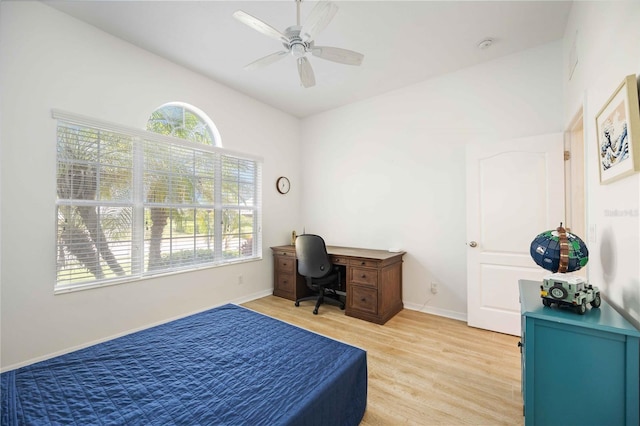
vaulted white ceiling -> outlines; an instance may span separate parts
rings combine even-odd
[[[315,72],[317,86],[305,89],[300,85],[294,57],[288,57],[265,68],[252,71],[243,70],[243,66],[257,59],[282,49],[281,43],[255,31],[232,17],[233,12],[240,9],[266,22],[281,31],[296,23],[296,5],[294,0],[282,1],[144,1],[48,0],[47,4],[133,44],[207,76],[214,80],[298,117],[303,117],[409,85],[440,75],[550,42],[562,38],[571,5],[569,1],[336,1],[339,9],[332,21],[316,38],[316,45],[333,46],[358,51],[365,55],[362,65],[358,67],[339,64],[311,56],[310,61]],[[306,1],[301,4],[302,25],[316,2]],[[493,40],[492,47],[480,50],[477,45],[487,37]]]

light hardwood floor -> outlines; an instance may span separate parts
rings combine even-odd
[[[366,350],[368,366],[368,397],[367,408],[361,426],[385,425],[523,425],[521,389],[519,338],[469,327],[463,322],[405,309],[382,326],[346,316],[337,306],[321,305],[318,316],[312,314],[313,302],[303,302],[297,309],[291,301],[273,295],[242,304],[245,307]]]

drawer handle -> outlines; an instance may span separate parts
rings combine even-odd
[[[365,261],[361,261],[361,265],[366,265],[366,262]]]
[[[361,302],[366,302],[366,298],[361,298]]]
[[[284,252],[282,252],[282,256],[287,256],[288,253]]]
[[[288,265],[285,261],[285,263],[283,263],[283,266],[287,266]]]
[[[361,278],[364,278],[362,279],[366,278],[366,275],[365,274],[362,274]]]

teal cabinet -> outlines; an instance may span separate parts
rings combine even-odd
[[[521,349],[522,353],[522,389],[524,405],[525,426],[540,425],[613,426],[617,425],[638,426],[640,422],[640,332],[607,303],[603,301],[599,310],[589,307],[585,315],[579,315],[570,309],[543,306],[540,296],[540,281],[519,280],[522,321]]]

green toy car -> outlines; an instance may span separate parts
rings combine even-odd
[[[560,306],[568,306],[574,308],[576,312],[582,315],[586,313],[586,306],[588,302],[594,308],[599,308],[601,304],[601,297],[598,287],[590,285],[581,277],[573,275],[561,273],[555,273],[545,277],[541,286],[541,296],[543,304],[548,307],[555,303]]]

